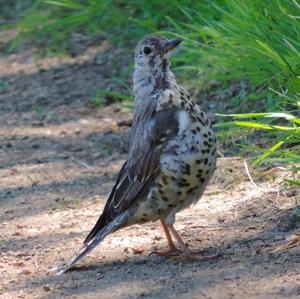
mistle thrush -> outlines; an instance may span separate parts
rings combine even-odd
[[[119,173],[100,217],[94,227],[86,238],[82,247],[76,256],[69,261],[64,271],[68,270],[84,256],[94,248],[108,235],[120,229],[134,224],[160,220],[167,238],[170,249],[168,252],[186,256],[191,256],[190,252],[173,226],[176,213],[199,200],[215,169],[216,161],[216,139],[209,120],[199,106],[191,100],[189,94],[177,84],[174,74],[170,70],[169,54],[171,50],[181,43],[180,39],[169,40],[160,36],[146,36],[138,44],[135,51],[135,68],[133,77],[135,100],[135,106],[129,152],[128,156]],[[177,240],[177,246],[173,243],[172,236]]]

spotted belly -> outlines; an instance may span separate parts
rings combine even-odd
[[[201,196],[214,171],[216,162],[216,153],[215,142],[210,142],[210,146],[206,146],[212,133],[208,134],[209,130],[203,130],[202,134],[195,128],[191,127],[191,131],[181,137],[180,140],[173,140],[162,155],[160,160],[161,172],[149,189],[146,200],[142,198],[138,204],[132,219],[133,223],[141,223],[149,221],[154,221],[160,219],[165,219],[170,215],[174,215],[179,211],[189,206],[197,201]],[[192,130],[196,130],[194,135]]]

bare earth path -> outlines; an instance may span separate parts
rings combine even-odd
[[[108,52],[105,43],[99,47],[92,47],[75,58],[49,58],[35,64],[31,52],[0,58],[0,284],[0,298],[216,298],[300,298],[300,247],[298,243],[300,216],[298,190],[287,191],[278,183],[284,175],[284,171],[276,168],[264,173],[252,173],[258,188],[250,182],[241,158],[220,158],[215,176],[203,198],[197,205],[179,214],[176,225],[190,247],[201,249],[205,255],[218,253],[219,257],[212,261],[182,262],[149,255],[154,250],[166,248],[167,244],[160,226],[156,223],[128,228],[109,236],[103,243],[78,265],[77,270],[58,276],[49,270],[62,260],[70,257],[79,246],[99,216],[107,195],[126,153],[130,129],[126,124],[131,116],[131,111],[116,104],[103,108],[91,108],[88,104],[95,86],[105,87],[105,74],[110,65],[104,65],[97,55]],[[290,239],[293,247],[280,249],[279,246],[288,244]]]

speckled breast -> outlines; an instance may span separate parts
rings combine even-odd
[[[171,212],[175,214],[178,211],[190,205],[198,200],[201,196],[209,180],[212,176],[216,165],[216,139],[210,124],[203,112],[196,105],[194,111],[188,112],[184,110],[179,111],[177,116],[179,125],[178,134],[169,142],[160,159],[161,172],[152,185],[149,191],[146,201],[142,201],[139,207],[136,215],[140,222],[159,219],[167,217]]]

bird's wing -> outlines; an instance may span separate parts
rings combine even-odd
[[[161,154],[164,149],[167,142],[174,136],[178,129],[178,123],[176,115],[177,108],[162,110],[157,111],[157,98],[150,98],[142,103],[136,111],[134,116],[131,141],[128,158],[121,168],[103,211],[96,224],[86,238],[83,245],[77,253],[66,265],[62,265],[58,267],[59,273],[65,272],[72,268],[76,263],[100,243],[107,235],[116,230],[123,224],[127,210],[137,198],[142,198],[146,195],[150,185],[160,172],[159,162]]]
[[[85,240],[84,243],[88,242],[101,230],[123,212],[138,198],[142,197],[147,191],[149,186],[159,173],[159,159],[166,143],[176,132],[178,128],[178,124],[176,116],[176,109],[161,110],[157,111],[156,98],[152,101],[146,102],[141,111],[135,112],[133,123],[129,154],[119,173],[115,184],[113,187],[105,206],[102,214],[94,227]]]
[[[138,181],[142,182],[152,175],[153,172],[157,166],[161,152],[167,140],[174,136],[178,128],[178,122],[176,116],[177,107],[170,108],[162,110],[157,110],[157,104],[159,96],[155,98],[150,98],[150,102],[144,102],[144,106],[140,107],[139,112],[135,114],[134,118],[129,152],[127,162],[128,160],[128,173],[129,177],[132,182]]]

